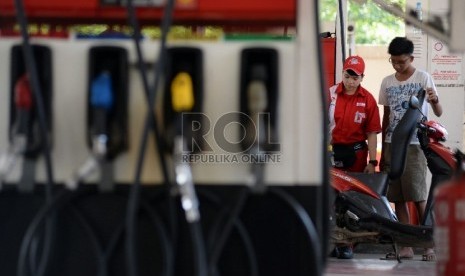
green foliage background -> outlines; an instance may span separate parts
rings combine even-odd
[[[376,4],[370,0],[366,0],[364,4],[359,4],[360,1],[348,1],[348,21],[354,23],[355,27],[355,44],[369,44],[378,45],[387,44],[396,36],[401,36],[405,35],[405,25],[403,21],[383,10]],[[338,0],[320,0],[320,20],[331,22],[335,22],[338,8]],[[394,5],[397,5],[405,9],[406,4],[406,0],[392,0],[388,2]]]

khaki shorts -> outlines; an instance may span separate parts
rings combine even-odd
[[[394,202],[406,202],[410,201],[417,202],[426,200],[428,195],[426,180],[427,165],[425,156],[419,145],[408,145],[405,171],[400,178],[390,183],[387,196],[389,201]],[[391,144],[385,142],[383,152],[385,165],[384,170],[388,173],[390,169]]]

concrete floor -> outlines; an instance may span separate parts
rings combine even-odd
[[[367,275],[373,275],[380,276],[391,275],[414,276],[418,275],[425,276],[436,276],[436,262],[426,262],[421,260],[421,255],[419,254],[415,255],[414,259],[410,260],[403,260],[401,264],[394,260],[380,260],[386,255],[381,253],[371,254],[358,254],[355,254],[355,258],[350,260],[342,260],[335,258],[328,258],[327,264],[324,275],[325,276],[356,275],[360,276]]]

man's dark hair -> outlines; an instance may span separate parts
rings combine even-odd
[[[411,55],[413,54],[414,48],[413,42],[405,37],[395,37],[390,43],[388,49],[388,53],[391,55],[396,56],[405,55],[403,54]]]

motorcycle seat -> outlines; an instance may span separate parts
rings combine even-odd
[[[359,180],[363,183],[368,186],[374,191],[380,195],[386,196],[389,180],[388,175],[385,173],[377,173],[371,174],[365,173],[347,172],[347,174]]]

